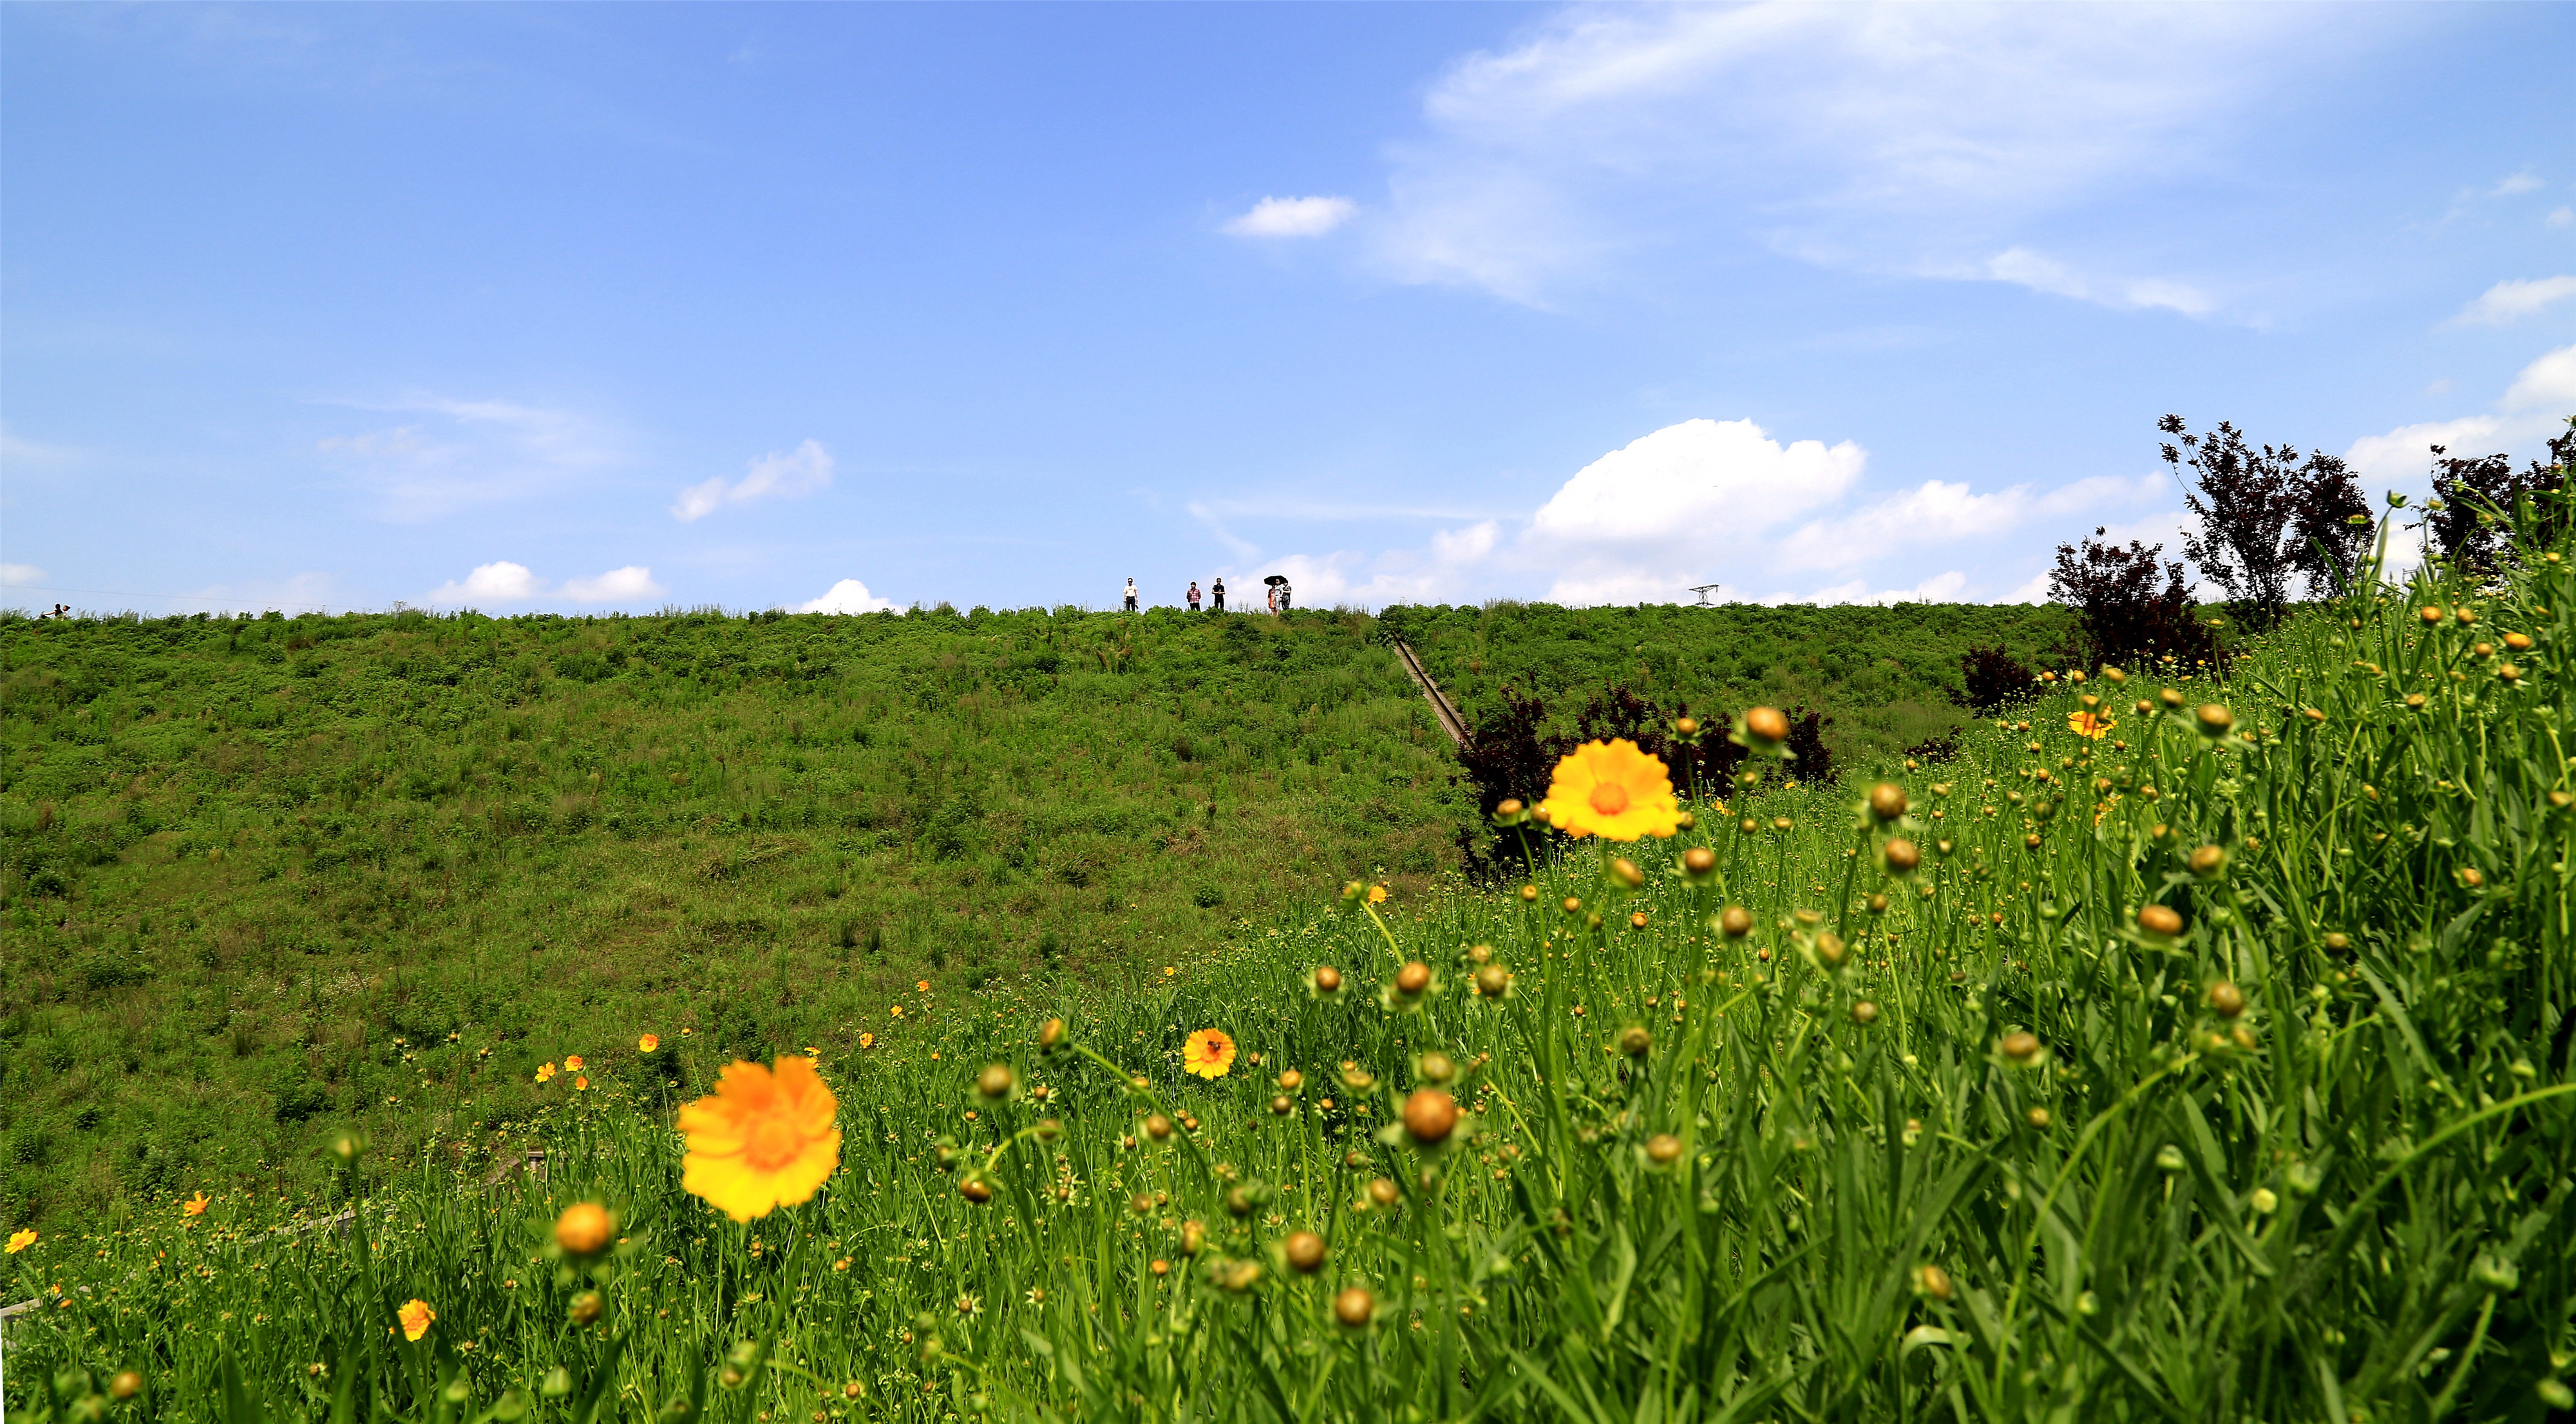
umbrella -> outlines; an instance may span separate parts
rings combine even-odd
[[[1271,585],[1284,585],[1289,581],[1285,575],[1275,574],[1266,576],[1264,583]]]

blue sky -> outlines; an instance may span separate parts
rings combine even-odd
[[[2421,489],[2427,443],[2528,455],[2576,405],[2576,128],[2563,107],[2576,7],[1579,8],[1492,6],[49,6],[0,9],[0,562],[9,604],[141,609],[463,606],[486,610],[1109,603],[1127,576],[1167,603],[1190,581],[1291,573],[1303,602],[1675,601],[1703,582],[1739,598],[2031,598],[2055,544],[2101,525],[2174,544],[2181,498],[2155,452],[2162,413],[2349,455],[2376,484]]]

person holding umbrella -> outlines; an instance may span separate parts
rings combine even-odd
[[[1291,594],[1287,577],[1280,574],[1273,574],[1265,577],[1265,582],[1269,587],[1269,609],[1274,614],[1287,612],[1291,605]]]

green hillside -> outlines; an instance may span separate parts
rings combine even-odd
[[[836,964],[715,947],[640,970],[699,1029],[676,1044],[537,1010],[595,996],[579,958],[487,962],[500,999],[446,1039],[365,1040],[371,1133],[328,1193],[197,1168],[110,1201],[103,1220],[21,1226],[0,1272],[39,1307],[10,1329],[10,1410],[37,1420],[812,1421],[1326,1421],[2542,1420],[2576,1405],[2576,1038],[2569,930],[2576,581],[2564,535],[2545,559],[2310,611],[2211,680],[2092,677],[1960,736],[1956,758],[1860,786],[1796,783],[1762,760],[1672,836],[1543,856],[1527,894],[1396,878],[1384,900],[1316,878],[1137,984],[1114,957],[848,999]],[[692,1193],[670,1107],[736,1050],[811,1067],[836,1100],[823,1116],[758,1119],[821,1164],[819,1189],[737,1225]],[[128,1042],[234,1063],[212,1023],[153,1017],[217,973],[163,962],[148,985],[91,989],[13,949],[13,985],[41,966],[63,997],[23,1001],[9,1099],[69,1106],[51,1072],[114,1079]],[[1140,627],[1116,696],[1165,682],[1151,658],[1291,638],[1369,672],[1389,712],[1344,769],[1279,767],[1312,823],[1365,804],[1366,777],[1440,769],[1356,621]],[[569,853],[538,875],[530,855],[443,912],[521,936],[631,894],[637,866],[588,892]],[[378,1025],[419,969],[398,955],[359,981],[368,1012],[300,1008],[284,975],[235,973],[265,1024]],[[763,803],[711,799],[696,819],[657,824],[672,866],[705,866],[722,820]],[[811,1061],[726,1028],[736,1001],[810,1016]],[[12,885],[13,932],[60,961],[114,950],[24,928],[23,906],[63,901]],[[1193,1075],[1184,1043],[1204,1029],[1231,1035],[1234,1059]],[[129,849],[80,885],[148,883],[158,864]],[[793,706],[784,688],[729,684],[706,706]],[[850,885],[923,873],[918,852],[854,866]],[[1250,884],[1284,848],[1251,844],[1218,862]],[[615,1215],[583,1245],[557,1216],[583,1200]],[[702,645],[755,646],[793,627],[697,629]],[[327,875],[271,846],[283,898]],[[451,958],[485,952],[461,931],[418,931]],[[928,621],[887,626],[888,640],[963,638]],[[1029,792],[1039,806],[1088,795],[1074,777]],[[422,638],[538,635],[462,622]],[[531,1144],[549,1148],[545,1177],[508,1172]],[[298,1226],[355,1198],[344,1230]],[[1105,740],[1126,711],[1068,721]],[[1017,713],[980,745],[1038,733]]]
[[[1827,708],[1854,753],[1954,724],[1941,692],[1968,641],[2044,646],[2063,615],[2035,609],[1582,610],[1504,604],[1491,610],[1395,610],[1384,623],[1317,610],[1286,618],[1015,612],[581,619],[384,616],[0,623],[0,1204],[13,1219],[59,1221],[191,1184],[254,1180],[301,1191],[320,1181],[312,1144],[351,1121],[397,1152],[442,1130],[424,1094],[510,1112],[537,1095],[528,1074],[571,1044],[615,1045],[649,1024],[672,1034],[690,1084],[728,1053],[759,1054],[886,1033],[895,991],[1059,974],[1108,990],[1202,957],[1272,913],[1362,874],[1414,891],[1457,862],[1456,833],[1474,805],[1431,715],[1379,638],[1399,627],[1474,714],[1503,679],[1555,697],[1625,678],[1656,698],[1802,701]],[[469,1029],[488,1058],[433,1051]]]

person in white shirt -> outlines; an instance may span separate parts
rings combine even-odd
[[[1124,597],[1124,610],[1131,613],[1137,611],[1137,601],[1138,597],[1137,588],[1131,575],[1125,584]]]

